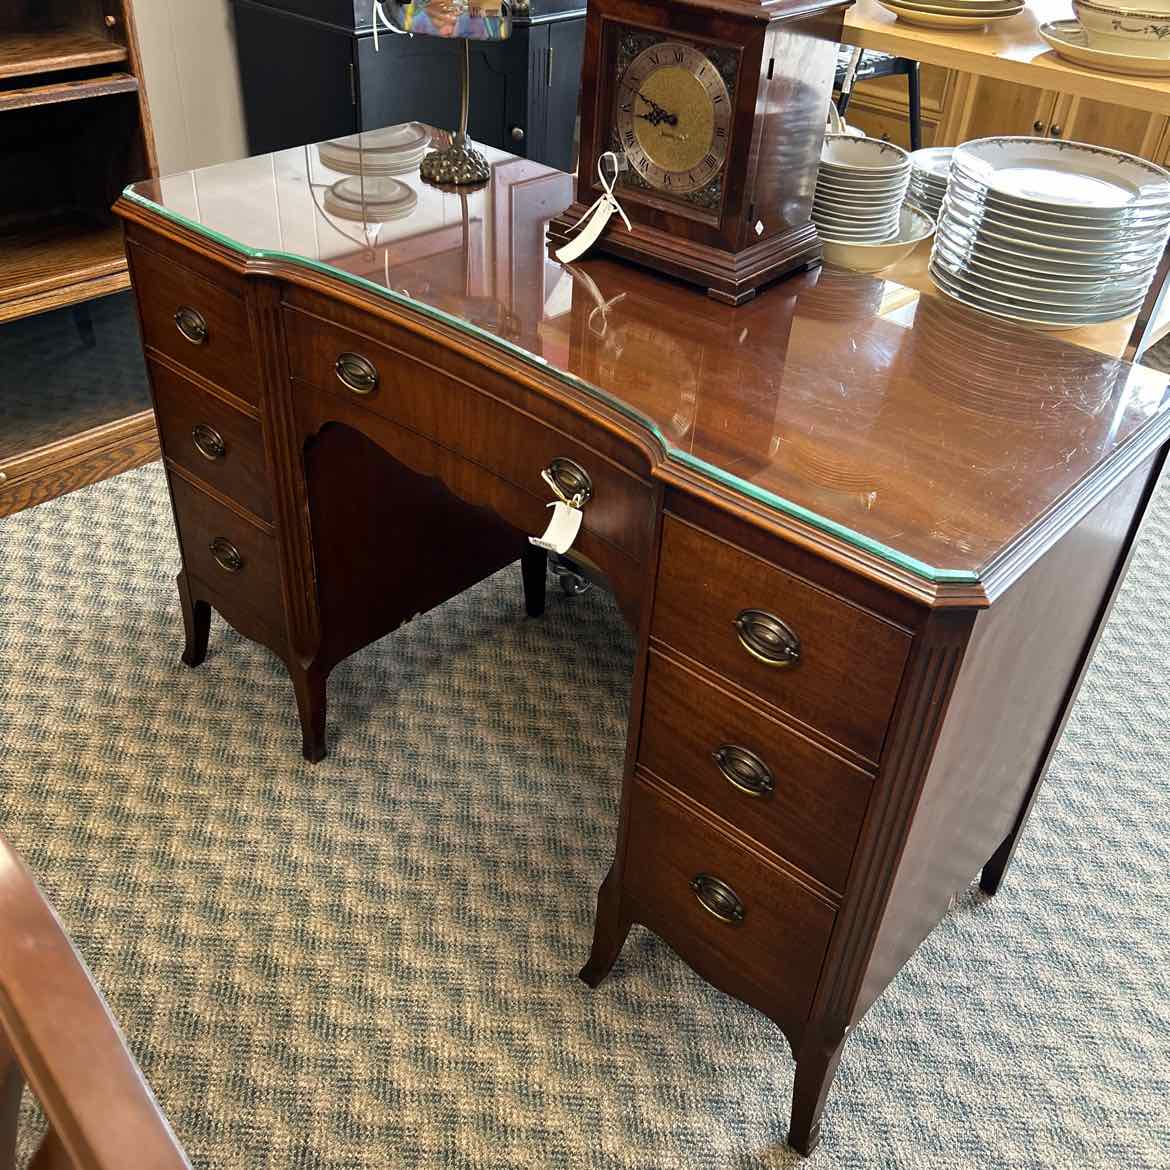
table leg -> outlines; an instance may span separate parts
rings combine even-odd
[[[815,1029],[806,1035],[799,1048],[794,1081],[792,1108],[788,1141],[790,1146],[804,1156],[810,1155],[819,1143],[821,1115],[841,1057],[846,1037],[844,1033],[834,1042]]]
[[[289,672],[293,683],[302,731],[302,747],[304,758],[310,762],[319,762],[326,755],[326,686],[327,672],[316,666],[307,667],[289,666]]]
[[[526,542],[521,559],[521,564],[526,610],[529,617],[539,617],[544,614],[546,603],[547,573],[547,554],[545,550]]]
[[[629,933],[632,921],[622,912],[620,882],[612,867],[599,889],[593,942],[590,957],[580,973],[580,978],[592,988],[598,987],[611,970]]]
[[[204,661],[208,645],[211,613],[210,604],[204,600],[192,598],[189,585],[184,571],[179,571],[176,580],[185,632],[185,646],[181,660],[190,667],[197,667]]]

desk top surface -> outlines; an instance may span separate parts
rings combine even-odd
[[[409,216],[380,224],[348,221],[326,210],[325,193],[344,176],[322,165],[317,147],[305,147],[135,184],[127,198],[251,257],[322,270],[473,335],[650,429],[669,463],[715,482],[752,504],[811,527],[923,580],[938,583],[981,583],[1006,563],[1057,514],[1093,497],[1170,433],[1170,398],[1167,375],[1116,360],[1052,334],[1030,331],[883,279],[823,268],[774,285],[739,309],[718,304],[696,289],[607,258],[587,259],[567,270],[548,256],[545,224],[571,201],[571,176],[488,149],[493,174],[487,186],[463,195],[430,188],[414,171],[398,176],[418,197]]]

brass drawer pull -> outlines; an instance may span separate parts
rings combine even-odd
[[[372,362],[357,353],[345,352],[338,356],[335,365],[336,375],[345,387],[354,393],[365,396],[373,392],[378,382],[378,373]]]
[[[720,879],[709,874],[701,873],[691,879],[690,886],[701,906],[709,913],[721,921],[734,925],[741,923],[745,916],[745,905],[732,888]]]
[[[734,620],[739,640],[748,653],[767,665],[783,668],[794,666],[799,662],[801,651],[800,640],[794,631],[780,619],[774,615],[758,609],[743,609]]]
[[[711,755],[726,780],[738,790],[752,797],[768,797],[774,792],[775,780],[772,771],[762,759],[749,749],[733,744],[723,744]]]
[[[188,306],[180,306],[174,315],[174,320],[179,331],[186,340],[195,345],[203,345],[207,340],[209,331],[206,321],[202,314],[197,310]]]
[[[223,537],[216,537],[211,542],[209,548],[215,560],[224,571],[230,573],[238,573],[244,568],[244,560],[240,552],[230,541]]]
[[[555,457],[542,473],[542,477],[563,501],[579,509],[592,498],[593,490],[591,478],[586,470],[578,463],[568,457]]]
[[[191,433],[193,444],[198,452],[209,461],[215,461],[223,458],[226,453],[226,445],[222,437],[214,428],[207,424],[199,423],[194,426]]]

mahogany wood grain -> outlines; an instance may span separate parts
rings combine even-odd
[[[1143,511],[1155,466],[1147,462],[990,608],[978,617],[898,867],[854,1017],[860,1018],[945,913],[950,895],[965,887],[1011,831],[1047,764],[1049,750],[1103,622],[1102,598],[1110,598],[1119,567],[1132,547],[1132,526]]]
[[[340,354],[353,352],[367,359],[377,371],[377,386],[360,397],[363,406],[458,453],[525,490],[551,500],[555,497],[540,475],[558,457],[571,459],[584,469],[593,483],[593,495],[584,506],[583,527],[634,557],[644,556],[652,519],[650,487],[582,442],[589,439],[591,427],[577,426],[572,437],[517,409],[505,406],[470,383],[450,376],[442,369],[325,322],[299,314],[286,320],[291,374],[335,395],[354,396],[334,371]]]
[[[148,347],[161,353],[188,370],[225,389],[246,402],[255,404],[259,398],[258,378],[241,287],[226,272],[216,284],[188,269],[177,265],[146,248],[130,244],[128,251],[141,314],[143,338]],[[206,322],[206,339],[196,345],[180,332],[174,315],[184,307],[194,309]]]
[[[171,462],[179,465],[191,476],[233,500],[263,521],[272,522],[273,510],[259,422],[254,416],[245,413],[178,371],[162,358],[148,358],[163,453]],[[195,443],[195,431],[210,427],[222,441],[223,453],[211,459]]]
[[[195,485],[172,466],[168,476],[177,519],[183,559],[188,574],[215,585],[221,596],[231,597],[230,608],[217,607],[231,621],[234,608],[248,609],[262,617],[267,624],[279,627],[282,623],[276,551],[272,536],[244,515]],[[243,563],[238,570],[228,571],[216,560],[211,547],[215,540],[226,540],[238,551]]]
[[[748,848],[746,843],[698,815],[697,808],[683,803],[641,775],[633,783],[625,861],[624,882],[632,916],[664,939],[701,975],[713,985],[753,1004],[776,1022],[795,1050],[800,1043],[834,918],[833,906]],[[723,923],[700,904],[690,882],[702,873],[724,881],[744,903],[742,923]]]
[[[758,711],[666,655],[651,650],[638,762],[744,833],[837,892],[843,892],[869,795],[873,777],[857,766],[831,754],[777,720]],[[763,796],[749,795],[731,784],[718,767],[712,753],[728,744],[749,749],[767,765],[776,780],[773,793]]]
[[[136,92],[139,88],[139,81],[134,75],[126,73],[114,73],[109,75],[53,82],[0,91],[0,112],[40,105],[55,104],[106,96],[119,93]]]
[[[735,682],[869,760],[878,760],[911,641],[905,631],[670,515],[664,525],[659,586],[652,635]],[[741,610],[759,609],[778,616],[800,639],[800,660],[786,669],[761,663],[740,644],[734,623]]]

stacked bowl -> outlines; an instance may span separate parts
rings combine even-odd
[[[1088,46],[1105,52],[1147,58],[1170,59],[1170,0],[1139,0],[1135,3],[1127,3],[1123,0],[1073,0],[1073,9],[1084,32]]]
[[[1043,327],[1068,328],[1111,321],[1134,313],[1141,305],[1170,236],[1170,172],[1144,160],[1107,148],[1043,138],[1003,137],[974,140],[955,148],[930,263],[930,274],[939,288],[957,301],[990,314]]]
[[[910,160],[907,152],[893,144],[875,139],[827,133],[823,145],[811,216],[822,238],[827,241],[867,243],[882,243],[899,234],[900,210],[910,177]]]
[[[878,0],[879,4],[895,14],[900,21],[932,28],[953,29],[980,28],[987,24],[1013,17],[1025,8],[1024,0]]]
[[[906,199],[937,221],[946,190],[953,147],[927,147],[910,153],[911,171]]]

